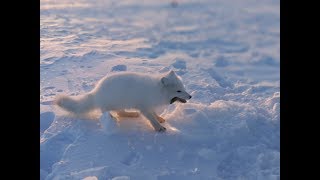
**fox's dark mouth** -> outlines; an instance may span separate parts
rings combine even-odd
[[[177,97],[175,97],[171,99],[170,104],[175,103],[173,102],[178,101],[182,103],[186,103],[187,101],[184,99]]]

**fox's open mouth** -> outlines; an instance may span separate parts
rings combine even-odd
[[[186,103],[187,101],[184,99],[177,97],[175,97],[171,99],[170,104],[175,103],[173,102],[178,101],[182,103]]]

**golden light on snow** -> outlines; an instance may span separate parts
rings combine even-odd
[[[95,176],[89,176],[87,177],[86,177],[82,180],[97,180],[99,179]]]
[[[179,133],[180,131],[180,130],[174,127],[167,123],[165,127],[168,128],[166,129],[175,133]]]

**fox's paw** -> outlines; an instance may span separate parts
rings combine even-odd
[[[162,126],[158,129],[158,132],[165,132],[166,130],[166,128]]]
[[[164,123],[165,121],[165,119],[159,116],[157,116],[157,119],[159,123]]]
[[[113,114],[115,113],[110,111],[109,114],[112,119],[117,120],[118,120],[118,118],[116,114]]]

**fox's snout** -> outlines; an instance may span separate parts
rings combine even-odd
[[[189,93],[185,92],[186,94],[186,99],[191,99],[192,97]]]

